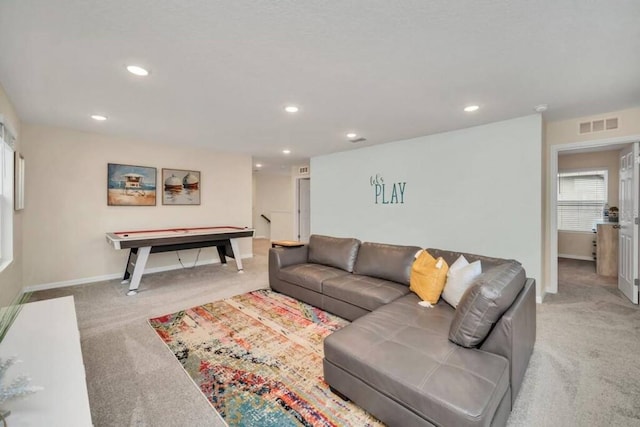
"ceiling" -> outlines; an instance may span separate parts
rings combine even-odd
[[[0,5],[0,80],[23,122],[52,125],[161,143],[208,146],[218,150],[248,153],[268,168],[282,169],[313,156],[487,123],[534,113],[534,105],[549,104],[544,118],[552,120],[605,112],[640,105],[640,0],[579,1],[575,0],[430,0],[221,1],[203,0],[121,0],[99,1],[75,0],[1,0]],[[143,79],[129,74],[124,67],[130,63],[150,68],[151,74]],[[366,138],[366,142],[350,143],[344,134],[350,130]],[[301,107],[295,116],[283,111],[289,103]],[[474,113],[464,113],[462,108],[472,103],[482,107]],[[98,112],[110,118],[98,123],[88,117]],[[288,156],[281,154],[286,147],[292,151]]]

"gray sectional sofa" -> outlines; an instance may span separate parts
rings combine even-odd
[[[432,308],[419,306],[420,298],[408,289],[411,267],[418,247],[362,242],[356,239],[312,235],[308,245],[296,248],[272,248],[269,254],[269,278],[271,288],[352,321],[349,325],[327,337],[324,343],[324,377],[334,392],[351,400],[389,426],[505,426],[522,381],[535,343],[536,327],[535,280],[526,277],[523,267],[515,261],[463,253],[469,263],[480,259],[483,272],[466,292],[456,309],[441,300]],[[429,248],[428,252],[435,257],[443,257],[450,266],[461,253]]]

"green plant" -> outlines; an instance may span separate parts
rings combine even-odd
[[[32,293],[28,292],[27,293],[23,293],[17,296],[15,300],[7,307],[0,308],[0,343],[3,341],[8,331],[15,320],[21,309],[24,303],[28,301]]]

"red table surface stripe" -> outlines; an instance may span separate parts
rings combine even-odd
[[[234,226],[217,226],[213,227],[203,227],[181,228],[159,229],[144,230],[128,231],[118,231],[113,234],[127,234],[146,233],[152,232],[175,231],[183,231],[196,230],[215,229],[219,229],[228,228],[238,230],[245,230],[246,228]]]

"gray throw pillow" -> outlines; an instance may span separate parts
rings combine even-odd
[[[458,306],[449,331],[449,340],[464,347],[470,348],[475,347],[482,343],[500,317],[512,304],[524,286],[526,278],[525,269],[518,262],[509,262],[490,269],[479,276],[464,294]]]

